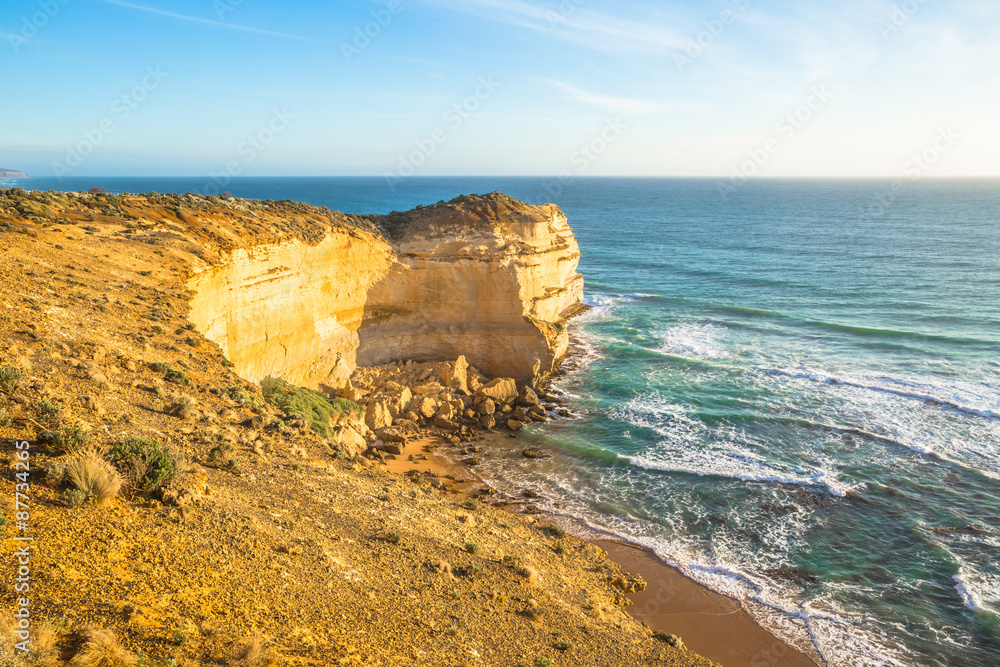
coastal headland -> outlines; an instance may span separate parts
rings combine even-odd
[[[667,629],[651,628],[628,614],[629,599],[647,584],[608,558],[606,551],[529,512],[517,513],[468,472],[487,447],[516,446],[519,429],[567,414],[544,386],[568,350],[567,322],[582,306],[579,251],[565,215],[555,206],[530,206],[498,193],[465,197],[387,216],[347,215],[299,203],[185,195],[28,192],[0,189],[0,450],[10,473],[0,480],[6,554],[28,545],[30,568],[26,590],[1,589],[0,660],[22,660],[14,610],[29,609],[33,664],[118,665],[711,665]]]

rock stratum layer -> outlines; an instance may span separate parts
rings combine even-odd
[[[375,218],[349,216],[299,204],[182,196],[36,192],[0,189],[0,465],[12,472],[28,465],[10,440],[30,441],[30,474],[0,476],[0,545],[8,555],[23,546],[14,499],[30,495],[30,593],[0,586],[0,664],[22,664],[12,615],[30,595],[31,665],[342,665],[451,667],[556,664],[562,667],[708,667],[712,663],[686,650],[674,636],[653,633],[623,611],[638,583],[594,546],[536,520],[494,508],[490,489],[476,488],[476,501],[451,496],[455,475],[411,469],[404,479],[347,450],[330,436],[361,411],[343,398],[333,401],[275,379],[259,385],[246,380],[188,317],[195,296],[184,287],[242,254],[256,258],[288,245],[312,256],[297,269],[303,292],[313,291],[311,276],[346,300],[351,276],[331,277],[320,250],[339,247],[363,276],[391,277],[397,264],[421,265],[400,249],[409,229],[420,230],[423,213]],[[380,427],[387,462],[391,444],[415,453],[393,463],[417,466],[417,444],[405,442],[415,422],[402,408],[436,424],[462,408],[479,418],[538,414],[538,396],[502,377],[477,387],[478,374],[458,358],[444,362],[357,369],[355,389],[376,406],[360,415],[364,427]],[[355,302],[354,320],[335,312],[337,323],[358,336],[358,357],[366,333],[388,335],[366,323],[370,284]],[[243,373],[265,368],[271,349],[250,339]],[[514,274],[534,260],[510,253]],[[486,441],[465,425],[464,445]],[[166,476],[148,477],[150,454]],[[497,196],[474,204],[512,208]],[[250,305],[253,288],[230,294]],[[270,371],[300,372],[275,362]],[[114,452],[146,452],[124,460]],[[439,444],[428,441],[418,447],[428,453]],[[429,393],[410,392],[399,380]],[[254,289],[266,290],[266,274]]]
[[[206,336],[219,344],[244,377],[253,381],[275,375],[300,385],[340,389],[357,366],[374,366],[396,360],[437,361],[464,356],[487,375],[536,381],[554,370],[567,350],[566,318],[580,305],[584,280],[576,270],[580,251],[565,216],[555,205],[531,206],[497,193],[482,197],[470,196],[409,212],[369,218],[378,230],[331,226],[318,240],[294,238],[224,251],[215,261],[197,266],[188,284],[194,294],[190,318]]]

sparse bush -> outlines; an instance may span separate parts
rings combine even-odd
[[[69,454],[76,454],[83,450],[90,442],[90,437],[88,433],[81,428],[75,425],[73,426],[64,426],[55,433],[53,444],[54,448]]]
[[[567,537],[567,531],[559,525],[551,525],[547,527],[549,533],[557,538],[561,539]]]
[[[553,646],[558,650],[564,652],[569,651],[574,645],[573,641],[567,640],[558,640]]]
[[[258,408],[263,406],[263,400],[259,397],[246,391],[243,387],[237,385],[229,387],[224,391],[232,400],[241,405],[247,405],[253,408]]]
[[[182,371],[172,369],[167,371],[164,377],[166,381],[185,386],[189,385],[190,381],[189,377]]]
[[[684,649],[684,644],[680,637],[674,634],[657,631],[653,633],[654,638],[665,643],[674,648],[679,649]]]
[[[4,408],[0,408],[0,428],[8,427],[12,424],[12,419],[8,411]]]
[[[136,664],[136,659],[134,655],[121,646],[113,631],[106,629],[89,628],[85,633],[86,641],[82,649],[70,663],[71,667],[130,667]]]
[[[555,552],[560,555],[564,555],[569,550],[562,539],[556,541],[554,548]]]
[[[549,658],[541,656],[535,657],[534,667],[551,667],[552,662]]]
[[[56,425],[61,418],[62,412],[62,408],[56,405],[47,399],[44,399],[35,403],[32,407],[32,411],[38,420],[44,424],[49,425]]]
[[[190,397],[184,396],[167,407],[166,412],[172,416],[182,420],[187,420],[194,416],[195,412],[195,402]]]
[[[481,505],[479,498],[469,497],[462,503],[462,507],[469,510],[474,511],[479,509]]]
[[[481,550],[479,544],[471,542],[467,542],[465,545],[465,550],[469,553],[473,555],[479,554]]]
[[[214,462],[224,458],[227,453],[233,450],[233,446],[229,442],[224,442],[210,449],[208,455],[208,459],[210,462]]]
[[[261,383],[264,399],[287,414],[300,414],[311,424],[314,431],[325,438],[332,440],[334,435],[329,418],[348,412],[361,412],[361,408],[356,403],[342,399],[330,399],[320,392],[304,388],[298,388],[279,378],[265,378]]]
[[[76,508],[82,506],[87,501],[87,494],[80,489],[72,488],[66,488],[62,494],[62,498],[69,508]]]
[[[20,383],[24,376],[23,371],[13,366],[7,365],[0,368],[0,388],[6,392],[13,392],[19,387]]]
[[[171,366],[167,363],[163,362],[154,362],[149,364],[150,370],[156,373],[164,373],[172,370]]]
[[[400,533],[396,531],[392,531],[387,533],[385,537],[386,542],[396,545],[400,544],[402,538]]]
[[[246,640],[232,652],[229,663],[229,667],[277,667],[280,663],[280,657],[274,649],[267,646],[261,637],[256,636]]]
[[[527,580],[529,584],[535,584],[538,580],[538,573],[536,569],[529,565],[521,565],[516,568],[516,573]]]
[[[110,455],[115,464],[125,477],[132,491],[150,492],[164,486],[176,478],[178,471],[178,457],[171,452],[156,439],[139,437],[113,445]]]

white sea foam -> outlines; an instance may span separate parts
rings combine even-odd
[[[962,564],[959,568],[959,572],[953,577],[955,588],[962,600],[965,607],[977,613],[988,613],[1000,616],[1000,577],[984,575],[966,564]]]
[[[731,428],[718,428],[711,430],[693,414],[691,408],[671,403],[657,394],[649,394],[631,400],[611,415],[635,426],[651,429],[664,439],[657,450],[629,457],[629,463],[642,469],[722,477],[753,482],[825,487],[832,495],[844,497],[851,488],[839,482],[835,473],[821,469],[798,471],[777,462],[769,461],[760,451],[766,451],[766,443],[754,442],[741,432]]]
[[[590,535],[610,536],[648,548],[699,584],[744,603],[744,607],[765,627],[787,643],[816,656],[826,665],[906,665],[899,649],[872,632],[832,603],[804,599],[799,588],[771,580],[761,573],[799,543],[812,527],[817,516],[807,506],[775,518],[759,536],[764,542],[748,550],[724,531],[713,539],[710,551],[686,529],[690,516],[683,513],[657,514],[653,522],[636,506],[628,480],[639,474],[635,469],[619,468],[600,473],[556,460],[542,461],[525,470],[517,457],[506,462],[494,456],[478,469],[488,483],[503,492],[517,496],[525,486],[545,488],[543,496],[533,502],[546,511],[575,518]],[[697,503],[674,499],[688,511],[697,510]],[[682,408],[675,411],[680,418],[686,413]]]
[[[723,325],[709,323],[687,323],[669,328],[664,334],[659,350],[664,353],[676,356],[706,360],[723,358],[729,356],[730,352],[720,343],[720,338],[724,336],[727,330]]]
[[[838,402],[827,411],[839,413],[838,419],[853,422],[856,426],[836,428],[881,440],[995,480],[1000,480],[1000,421],[992,417],[993,410],[979,409],[1000,400],[1000,394],[992,384],[961,382],[936,384],[882,375],[855,373],[837,374],[802,366],[793,369],[764,369],[763,374],[817,383],[841,390],[829,393],[829,399]],[[928,401],[946,409],[928,412],[925,405]],[[924,391],[903,391],[904,387],[922,387]],[[950,402],[945,400],[946,395],[956,399]]]
[[[773,369],[766,372],[832,385],[842,385],[877,392],[883,392],[902,397],[933,403],[971,415],[993,420],[1000,420],[1000,393],[992,385],[963,382],[950,383],[940,382],[933,383],[890,376],[865,373],[850,373],[836,374],[803,366],[791,369]]]

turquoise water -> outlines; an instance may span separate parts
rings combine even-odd
[[[547,508],[649,547],[705,585],[745,600],[764,625],[834,665],[887,664],[1000,665],[1000,182],[911,183],[881,217],[871,217],[872,203],[888,182],[762,182],[748,184],[724,203],[709,181],[589,179],[570,184],[555,198],[544,194],[541,179],[413,179],[390,193],[379,179],[239,179],[228,187],[237,196],[302,200],[352,212],[385,212],[467,193],[500,189],[533,202],[555,199],[567,213],[580,243],[591,311],[573,326],[577,355],[556,385],[580,417],[533,427],[523,438],[541,443],[554,457],[530,462],[516,452],[489,458],[481,471],[495,485],[514,494],[531,487],[545,496]],[[74,189],[104,184],[111,191],[194,191],[197,180],[102,179],[56,184],[38,179],[21,182],[25,187]]]

